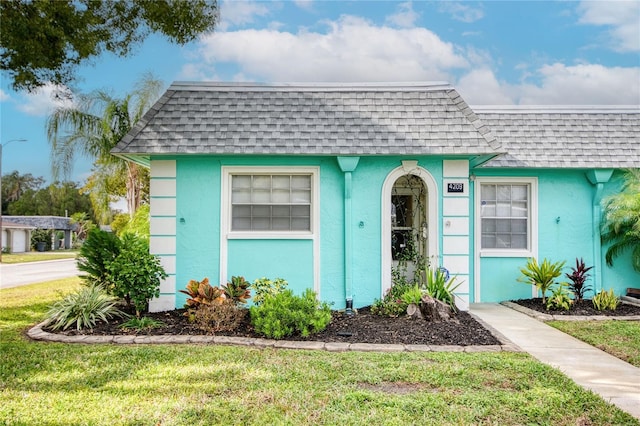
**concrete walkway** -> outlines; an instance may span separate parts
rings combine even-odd
[[[637,418],[640,419],[640,369],[549,326],[529,316],[498,304],[472,304],[470,308],[471,313],[523,350],[542,362],[558,369],[582,387],[599,395],[604,399]]]

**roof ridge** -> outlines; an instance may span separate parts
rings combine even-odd
[[[456,89],[452,88],[446,92],[454,104],[470,123],[487,142],[492,149],[499,153],[503,152],[503,148],[501,143],[491,131],[489,127],[485,125],[483,121],[475,114],[475,110],[469,106]]]
[[[314,91],[387,91],[391,90],[396,91],[429,91],[450,89],[453,87],[449,83],[444,81],[422,82],[364,82],[358,83],[336,82],[289,82],[260,83],[258,82],[206,82],[184,81],[174,81],[171,85],[168,90],[175,90],[220,91]]]
[[[479,113],[502,113],[509,114],[526,113],[533,114],[576,113],[622,113],[626,112],[631,113],[640,113],[640,105],[474,105],[470,108]]]

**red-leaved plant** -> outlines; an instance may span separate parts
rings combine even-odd
[[[586,267],[586,266],[582,258],[576,258],[576,266],[571,268],[571,273],[565,273],[566,277],[570,280],[569,287],[575,297],[576,303],[582,300],[586,291],[592,290],[592,288],[584,283],[592,276],[588,273],[594,266]]]

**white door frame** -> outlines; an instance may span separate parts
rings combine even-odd
[[[436,181],[430,173],[425,169],[417,165],[417,161],[402,161],[402,166],[398,167],[390,172],[385,179],[382,190],[382,227],[381,250],[382,256],[381,263],[382,267],[381,272],[381,298],[391,286],[392,251],[391,248],[391,231],[392,227],[391,220],[391,200],[393,187],[397,179],[408,174],[419,177],[423,182],[427,189],[427,206],[426,219],[428,226],[427,248],[430,265],[437,268],[439,262],[438,249],[438,234],[439,224],[437,215],[438,209],[438,194]]]

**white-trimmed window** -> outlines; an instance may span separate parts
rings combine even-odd
[[[227,183],[228,193],[225,198],[229,200],[228,221],[228,229],[231,234],[249,234],[253,236],[260,234],[269,236],[279,235],[310,234],[314,232],[314,217],[317,169],[291,167],[287,168],[273,167],[252,168],[248,167],[241,168],[227,168],[225,176]]]
[[[533,178],[478,178],[479,191],[476,196],[478,200],[479,226],[479,240],[480,248],[483,253],[494,252],[498,254],[511,253],[525,254],[530,255],[534,252],[536,223],[535,211],[537,188],[537,181]]]

